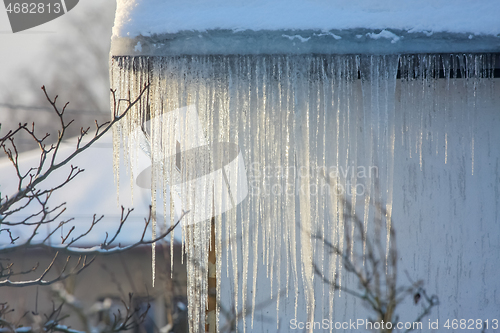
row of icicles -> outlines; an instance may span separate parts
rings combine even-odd
[[[276,299],[276,317],[279,318],[280,294],[294,295],[295,319],[300,302],[305,301],[308,320],[313,321],[316,306],[315,291],[319,289],[325,294],[324,277],[343,285],[342,257],[328,252],[327,242],[350,252],[360,249],[365,254],[366,244],[354,244],[355,225],[348,226],[347,216],[357,216],[362,222],[364,235],[372,231],[370,223],[378,213],[374,203],[383,203],[386,254],[389,250],[392,217],[399,213],[393,205],[393,189],[400,158],[417,159],[422,171],[427,156],[441,156],[443,164],[449,163],[449,151],[452,146],[470,158],[469,172],[474,173],[474,144],[475,122],[482,93],[488,94],[487,82],[493,76],[494,60],[490,55],[466,55],[336,56],[331,55],[303,56],[191,56],[169,57],[112,57],[112,87],[117,90],[117,99],[136,98],[146,83],[150,84],[147,91],[114,130],[115,169],[119,164],[121,141],[123,148],[123,158],[130,163],[131,186],[135,184],[140,173],[147,169],[153,208],[153,238],[157,222],[167,228],[183,216],[181,231],[186,257],[190,332],[204,331],[208,290],[207,275],[209,251],[216,250],[217,302],[229,302],[221,298],[221,282],[224,270],[230,283],[236,324],[241,318],[244,332],[248,314],[253,327],[259,276],[267,275],[268,296]],[[181,214],[191,209],[213,211],[225,189],[219,187],[197,188],[193,181],[203,176],[200,171],[227,164],[223,156],[214,156],[212,150],[193,149],[218,142],[236,144],[243,157],[246,175],[229,190],[233,193],[246,186],[249,193],[239,205],[215,217],[215,249],[210,249],[210,223],[197,221],[194,213]],[[470,146],[452,143],[458,132],[466,136]],[[327,299],[331,319],[333,315],[333,298],[336,292],[330,288]],[[451,119],[464,119],[458,128],[450,126]],[[178,158],[192,148],[190,158]],[[155,268],[155,253],[153,244],[153,281]],[[395,156],[395,151],[404,152],[405,156]],[[174,188],[180,182],[188,185]]]

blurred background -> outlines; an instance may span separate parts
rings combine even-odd
[[[108,65],[111,31],[113,24],[116,2],[111,0],[100,1],[94,0],[79,1],[75,8],[57,19],[25,31],[12,33],[6,11],[0,9],[0,122],[2,126],[2,132],[15,126],[20,122],[35,122],[38,133],[55,133],[58,124],[53,122],[50,116],[51,108],[40,88],[44,84],[52,97],[58,94],[61,107],[69,100],[68,117],[75,119],[75,124],[70,127],[68,138],[78,134],[81,126],[93,126],[96,118],[100,123],[109,119],[109,69]],[[19,138],[19,149],[23,151],[33,148],[27,138]]]
[[[55,142],[61,124],[40,87],[45,86],[50,97],[58,96],[57,104],[60,109],[68,102],[65,121],[75,120],[65,136],[67,145],[74,149],[74,142],[70,139],[80,134],[80,128],[95,127],[95,119],[101,124],[110,119],[109,49],[116,4],[115,0],[81,0],[75,8],[57,19],[22,32],[12,33],[7,14],[2,4],[0,14],[0,138],[20,123],[36,123],[35,130],[39,137],[49,132],[48,144]],[[123,316],[129,312],[133,315],[130,321],[141,324],[130,329],[136,332],[186,332],[185,268],[180,259],[181,250],[177,247],[174,274],[170,273],[170,236],[168,241],[161,242],[157,248],[160,265],[158,269],[156,287],[151,287],[151,247],[146,245],[118,255],[100,257],[82,273],[48,286],[34,286],[22,288],[2,287],[0,293],[0,331],[4,329],[4,319],[16,326],[30,326],[34,329],[49,319],[57,321],[66,316],[60,323],[84,331],[114,331],[113,323],[119,310]],[[67,200],[68,214],[75,219],[74,224],[87,228],[94,214],[105,215],[95,236],[86,238],[86,246],[96,246],[102,242],[106,231],[114,230],[120,219],[120,209],[117,205],[116,188],[113,181],[111,141],[109,137],[101,140],[75,163],[86,170],[82,175],[56,193],[52,198],[53,206]],[[0,280],[10,279],[14,281],[36,279],[50,263],[56,253],[55,249],[10,249],[8,234],[4,231],[0,237]],[[130,230],[124,229],[117,241],[124,245],[137,241],[148,213],[149,202],[141,202],[136,199],[135,206],[127,200],[119,204],[136,208],[128,222]],[[16,145],[25,164],[36,163],[40,153],[32,138],[21,132],[16,138]],[[0,166],[0,190],[3,195],[12,195],[12,188],[7,188],[12,178],[13,167],[1,153]],[[55,279],[66,261],[66,253],[61,253],[47,279]],[[13,271],[24,272],[38,265],[38,271],[11,278],[8,265],[14,262]],[[79,255],[71,257],[70,264],[75,266]],[[62,303],[66,304],[58,314],[56,310]],[[133,300],[129,300],[129,292],[134,294]],[[141,317],[149,305],[146,317]],[[138,232],[131,227],[139,227]],[[124,305],[130,306],[131,312]]]

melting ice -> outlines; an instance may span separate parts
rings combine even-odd
[[[426,172],[426,158],[439,158],[443,166],[460,160],[461,175],[475,173],[476,120],[482,104],[491,99],[493,59],[490,54],[468,54],[464,55],[339,56],[327,55],[176,56],[168,57],[113,57],[111,67],[113,89],[117,89],[117,98],[125,99],[137,97],[145,83],[151,83],[148,91],[115,130],[115,152],[119,151],[120,142],[125,146],[125,158],[131,162],[131,184],[142,182],[142,186],[151,188],[153,210],[164,217],[157,222],[172,225],[184,213],[182,231],[187,264],[190,332],[204,331],[207,296],[207,263],[210,244],[210,218],[215,215],[217,277],[229,276],[232,282],[233,305],[237,319],[254,321],[258,279],[265,271],[270,287],[266,289],[275,301],[278,319],[280,311],[280,295],[284,293],[295,300],[295,317],[300,304],[306,304],[308,321],[327,310],[333,319],[334,299],[345,295],[331,289],[327,292],[320,280],[325,277],[342,285],[345,278],[341,258],[325,250],[325,241],[351,253],[356,246],[365,248],[365,244],[354,244],[355,225],[350,222],[349,216],[359,216],[363,222],[364,234],[368,233],[374,218],[384,222],[386,252],[391,241],[392,220],[407,208],[394,206],[396,184],[394,177],[403,160],[417,161],[419,172]],[[221,298],[220,279],[217,285],[217,300]],[[415,195],[413,188],[404,193]]]

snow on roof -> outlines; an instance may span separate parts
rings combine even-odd
[[[472,1],[468,0],[386,0],[382,1],[362,0],[246,0],[118,0],[113,37],[132,37],[186,31],[204,31],[216,29],[226,29],[235,31],[248,30],[326,30],[367,29],[377,30],[389,29],[413,32],[434,33],[438,32],[461,33],[477,35],[500,35],[500,6],[497,0]]]

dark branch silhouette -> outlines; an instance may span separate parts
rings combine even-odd
[[[61,146],[67,135],[67,129],[72,125],[73,121],[66,122],[65,113],[68,103],[60,109],[57,104],[57,97],[51,99],[46,89],[42,87],[45,96],[51,107],[59,125],[59,129],[56,142],[52,144],[45,144],[50,134],[38,135],[35,130],[35,124],[20,123],[16,129],[8,131],[4,136],[0,137],[0,147],[12,164],[17,182],[15,193],[3,196],[0,192],[0,233],[8,236],[9,244],[0,245],[0,287],[58,286],[60,282],[83,271],[95,260],[96,256],[120,253],[141,246],[149,245],[166,238],[188,212],[184,212],[177,222],[154,239],[146,239],[147,230],[151,227],[153,213],[150,205],[149,216],[145,217],[143,229],[139,239],[133,243],[122,246],[118,241],[121,232],[133,209],[127,209],[122,206],[119,224],[114,232],[103,235],[102,243],[90,248],[78,248],[75,243],[85,238],[104,217],[94,214],[87,230],[75,235],[75,226],[71,226],[72,218],[62,219],[60,215],[66,211],[66,202],[53,204],[50,200],[53,193],[66,186],[84,170],[70,163],[73,159],[93,145],[132,109],[149,90],[149,84],[145,84],[135,99],[116,100],[115,91],[111,90],[113,101],[113,113],[110,121],[102,123],[95,122],[95,129],[92,134],[89,128],[81,128],[74,150],[69,156],[60,158]],[[54,305],[51,313],[46,315],[39,327],[21,327],[17,324],[7,321],[5,316],[13,311],[7,303],[0,303],[0,332],[21,332],[26,333],[42,331],[47,332],[81,333],[60,323],[67,316],[62,314],[62,308],[64,304],[71,307],[67,300],[61,299],[62,303],[58,306]],[[150,306],[145,309],[135,308],[131,293],[127,301],[122,301],[124,311],[118,310],[112,321],[105,330],[110,333],[134,329],[144,321]],[[38,262],[27,270],[15,270],[14,261],[4,256],[25,249],[47,250],[54,253],[49,263],[43,268]],[[37,165],[21,166],[20,156],[15,138],[23,132],[29,135],[38,148],[40,153]],[[48,188],[44,187],[45,181],[55,170],[66,168],[66,175],[56,184]],[[29,228],[28,237],[23,240],[16,236],[12,228]],[[48,224],[53,228],[41,239],[34,239],[41,231],[41,227]],[[18,213],[34,206],[36,210],[30,210],[28,216],[18,217]],[[60,242],[54,243],[54,234],[61,231]],[[65,256],[62,267],[58,267],[56,263]],[[62,232],[65,225],[70,225],[69,231]],[[41,270],[37,277],[31,278],[37,270]],[[71,261],[73,256],[78,259]]]
[[[419,322],[431,312],[432,308],[438,305],[439,301],[436,295],[429,296],[423,286],[423,281],[414,281],[406,274],[411,284],[399,286],[397,282],[397,257],[396,235],[393,227],[389,227],[390,239],[389,245],[383,244],[381,235],[383,231],[382,216],[387,217],[387,212],[381,203],[373,203],[376,210],[373,233],[367,233],[365,225],[359,216],[352,214],[353,210],[351,204],[341,196],[338,203],[344,206],[344,213],[345,229],[340,237],[344,237],[343,243],[335,243],[329,240],[319,232],[311,236],[324,244],[326,250],[330,256],[336,256],[342,264],[343,270],[355,277],[359,284],[357,289],[349,288],[339,282],[339,272],[335,273],[335,277],[329,277],[317,263],[312,263],[316,275],[333,290],[343,292],[362,300],[376,317],[369,320],[376,322],[393,323],[392,328],[388,328],[386,324],[380,331],[386,333],[393,332],[399,318],[396,313],[396,307],[408,297],[413,296],[415,305],[419,304],[422,308],[420,314],[413,322]],[[358,240],[363,244],[363,250],[358,254],[355,250],[361,248],[353,246],[353,239],[354,231],[357,231]],[[404,332],[410,332],[414,328],[410,328]],[[391,220],[387,225],[394,226]]]

